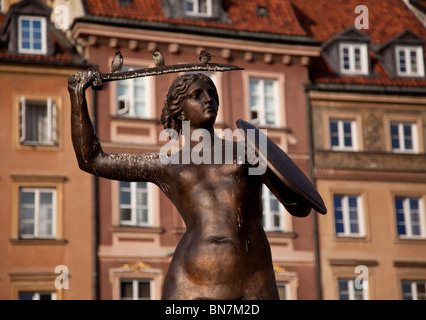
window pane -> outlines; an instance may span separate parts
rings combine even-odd
[[[121,208],[120,211],[120,220],[123,221],[131,221],[131,209]]]
[[[424,283],[417,283],[416,287],[417,291],[417,300],[426,300],[426,282]]]
[[[150,299],[150,282],[139,281],[139,285],[138,283],[139,289],[138,287],[139,297],[141,299]]]
[[[405,149],[409,150],[413,149],[412,134],[412,126],[407,124],[406,123],[403,127],[404,139]]]
[[[133,282],[129,281],[122,281],[121,284],[121,299],[133,299]]]
[[[343,48],[343,69],[348,70],[350,69],[349,60],[349,49],[347,48]]]
[[[400,50],[398,51],[399,57],[399,64],[400,72],[405,73],[406,71],[406,65],[405,52],[404,50]]]
[[[281,282],[279,283],[277,283],[277,287],[280,301],[281,300],[287,300],[288,298],[286,292],[287,291],[286,289],[287,283]]]
[[[413,299],[411,287],[411,282],[402,281],[402,299],[405,300],[411,300]]]
[[[398,125],[393,123],[390,127],[391,131],[391,139],[392,149],[400,149],[399,136],[399,134]]]
[[[339,300],[349,300],[349,293],[348,280],[338,280],[338,286]]]
[[[398,235],[404,235],[406,234],[405,221],[403,206],[403,199],[401,198],[395,198],[395,205],[397,224],[397,229]]]
[[[335,224],[336,234],[342,233],[344,232],[343,215],[342,202],[342,198],[339,196],[334,196],[334,202],[335,220]]]
[[[344,139],[344,146],[347,147],[351,147],[352,145],[352,137],[351,122],[345,122],[343,123]]]
[[[410,57],[411,73],[417,74],[416,73],[418,72],[417,63],[417,54],[415,50],[410,50]]]

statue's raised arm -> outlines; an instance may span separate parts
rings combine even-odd
[[[95,130],[89,114],[85,92],[87,88],[95,84],[100,80],[100,75],[96,68],[91,68],[86,71],[75,73],[69,77],[68,88],[70,94],[71,104],[71,118],[72,140],[79,167],[86,172],[99,176],[110,179],[125,181],[149,181],[157,184],[161,178],[163,164],[161,164],[159,153],[153,153],[140,155],[130,154],[121,154],[107,153],[103,152],[101,144]]]

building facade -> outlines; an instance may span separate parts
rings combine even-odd
[[[0,108],[1,145],[0,160],[0,250],[2,257],[0,261],[0,299],[92,299],[93,283],[92,279],[94,260],[93,250],[92,179],[78,169],[70,137],[70,107],[67,80],[69,75],[85,68],[81,60],[75,59],[73,52],[65,50],[67,43],[49,22],[51,9],[39,1],[17,1],[13,4],[3,2],[0,18],[0,93],[1,97]]]
[[[303,9],[307,20],[312,19],[315,23],[307,27],[312,37],[322,42],[322,55],[313,62],[310,75],[312,83],[306,86],[310,116],[314,174],[315,183],[329,210],[329,215],[318,217],[319,247],[322,295],[323,299],[425,299],[426,275],[426,230],[425,201],[426,193],[425,122],[426,84],[424,64],[424,48],[426,31],[402,1],[387,1],[379,4],[374,1],[364,1],[362,11],[356,12],[357,1],[318,1]],[[316,28],[332,17],[336,22],[327,28]],[[363,19],[357,27],[357,19],[362,13]]]

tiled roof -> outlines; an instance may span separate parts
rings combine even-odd
[[[382,44],[399,34],[408,29],[421,37],[426,38],[426,30],[411,12],[402,0],[365,0],[361,1],[357,0],[291,0],[293,6],[302,26],[306,31],[308,36],[312,37],[320,41],[328,41],[332,37],[355,24],[355,20],[361,13],[355,13],[355,8],[359,5],[365,5],[368,9],[369,29],[359,29],[371,37],[371,43],[376,44]]]
[[[299,23],[291,5],[290,0],[224,0],[223,4],[228,16],[230,23],[211,20],[194,19],[186,18],[168,18],[165,14],[160,0],[133,0],[131,6],[120,6],[117,0],[85,0],[87,10],[90,15],[129,19],[183,25],[245,31],[250,32],[280,34],[292,36],[306,36],[306,33]],[[263,15],[256,12],[256,7],[267,7],[267,14]]]
[[[131,6],[127,7],[119,5],[117,0],[85,0],[86,7],[89,15],[105,17],[147,21],[163,23],[245,31],[255,33],[264,33],[306,37],[323,43],[355,24],[355,19],[362,13],[356,13],[355,8],[359,5],[365,6],[368,10],[368,29],[359,29],[370,37],[373,48],[384,44],[407,29],[419,36],[426,39],[426,30],[403,2],[402,0],[281,0],[223,0],[223,6],[227,14],[229,22],[183,18],[168,18],[165,14],[160,0],[133,0]],[[376,54],[370,49],[372,75],[364,76],[348,76],[336,74],[322,57],[314,59],[310,69],[312,83],[323,83],[390,86],[426,87],[426,78],[392,78]],[[262,15],[257,12],[256,7],[267,7],[267,15]]]
[[[359,1],[355,0],[292,0],[292,4],[301,24],[307,32],[307,35],[321,42],[325,42],[346,29],[354,25],[356,19],[361,13],[355,13],[355,7],[360,4],[368,8],[369,29],[359,29],[371,38],[371,45],[383,45],[396,36],[408,29],[422,38],[426,38],[426,30],[401,0],[388,0],[384,1],[370,0]],[[313,83],[368,85],[418,87],[426,87],[426,78],[413,78],[399,77],[392,78],[376,54],[370,50],[370,60],[373,74],[366,76],[340,75],[336,74],[322,57],[314,58],[310,72]]]

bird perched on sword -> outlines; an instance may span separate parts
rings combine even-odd
[[[158,51],[154,51],[152,52],[153,56],[154,62],[157,68],[158,67],[163,67],[165,64],[165,59],[162,53]]]
[[[210,62],[212,55],[208,52],[205,50],[201,50],[199,55],[198,59],[201,64],[206,64]]]
[[[120,51],[118,50],[115,55],[112,61],[111,66],[111,73],[114,73],[121,70],[123,66],[123,60],[124,60],[122,55]]]

